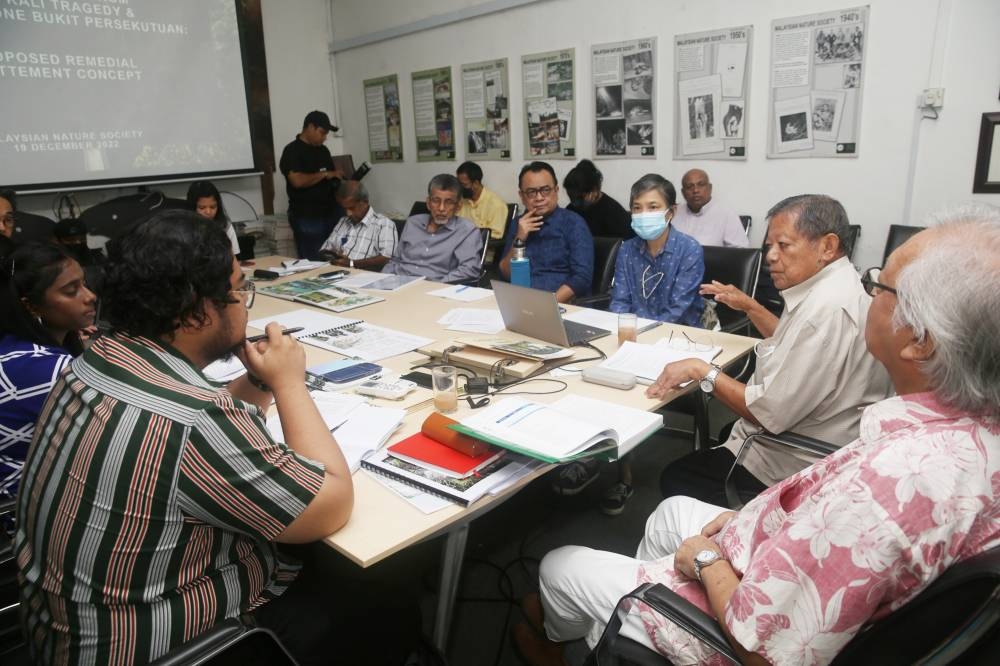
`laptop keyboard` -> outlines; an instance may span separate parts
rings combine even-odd
[[[610,331],[603,329],[586,325],[576,322],[567,320],[563,320],[570,346],[600,338],[605,336],[610,335]]]

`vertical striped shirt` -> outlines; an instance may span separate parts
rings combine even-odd
[[[272,541],[299,515],[320,490],[324,466],[300,457],[268,436],[261,410],[213,386],[183,355],[168,346],[148,339],[117,335],[100,339],[59,378],[41,413],[22,479],[15,546],[19,570],[24,627],[34,661],[49,663],[100,664],[146,663],[228,618],[235,617],[281,594],[296,574],[296,566],[280,561]]]

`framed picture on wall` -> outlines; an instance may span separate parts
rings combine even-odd
[[[983,113],[973,187],[973,193],[1000,193],[1000,112]]]

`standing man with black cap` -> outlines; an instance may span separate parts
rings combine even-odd
[[[304,119],[301,133],[283,149],[279,166],[286,179],[286,188],[289,204],[288,217],[294,236],[299,257],[319,260],[318,249],[329,235],[342,213],[338,208],[334,194],[344,174],[334,166],[330,152],[324,144],[330,131],[337,131],[337,127],[332,125],[326,113],[316,110],[308,113]]]

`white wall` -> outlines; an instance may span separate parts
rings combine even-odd
[[[458,76],[461,64],[506,56],[510,62],[513,156],[512,162],[482,162],[486,183],[509,201],[516,201],[516,173],[524,162],[520,56],[534,52],[575,47],[577,55],[578,156],[591,156],[593,149],[589,49],[592,44],[654,35],[658,37],[658,158],[654,160],[601,160],[598,165],[605,175],[605,191],[624,203],[631,183],[644,173],[655,170],[677,183],[686,169],[701,165],[711,173],[717,198],[754,217],[753,241],[763,240],[765,210],[782,197],[805,192],[825,192],[842,200],[853,222],[864,226],[854,262],[863,266],[880,263],[888,224],[901,222],[907,199],[911,147],[918,146],[913,211],[915,224],[921,214],[945,201],[970,199],[979,115],[996,109],[1000,66],[995,38],[1000,4],[993,0],[942,0],[950,28],[938,38],[947,40],[939,85],[946,87],[945,106],[939,121],[918,121],[916,97],[929,81],[939,0],[872,0],[859,154],[856,159],[766,160],[766,135],[770,20],[776,18],[849,7],[854,3],[823,0],[777,0],[737,3],[721,0],[655,2],[631,0],[610,4],[602,0],[550,0],[337,53],[335,59],[345,148],[359,161],[368,155],[362,80],[396,72],[400,77],[405,164],[378,164],[367,179],[375,208],[386,213],[405,213],[415,199],[423,198],[427,181],[436,173],[453,170],[464,158],[464,144],[459,140],[457,161],[416,164],[410,72],[433,67],[452,65],[456,111],[462,103]],[[748,156],[745,162],[673,161],[670,140],[674,118],[672,35],[744,24],[754,25]],[[400,16],[378,7],[363,12],[352,0],[333,0],[335,36],[356,36],[400,25]],[[451,0],[443,5],[437,2],[408,3],[409,17],[419,5],[427,17],[467,6],[462,0]],[[555,159],[554,164],[560,180],[575,163]],[[976,197],[1000,204],[998,195]]]

